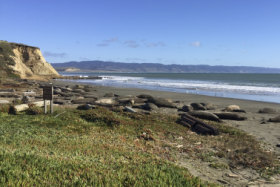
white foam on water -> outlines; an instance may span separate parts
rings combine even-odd
[[[280,103],[280,85],[272,86],[266,86],[262,84],[240,83],[230,83],[214,81],[183,80],[167,79],[156,79],[141,77],[123,76],[99,75],[103,79],[89,80],[75,80],[75,81],[101,85],[106,86],[120,87],[137,88],[155,90],[167,91],[184,93],[188,93],[213,96],[234,98],[254,100]]]
[[[133,77],[119,76],[99,76],[103,78],[100,80],[105,80],[120,81],[124,81],[124,82],[128,81],[141,80],[145,78],[141,77]]]
[[[114,76],[101,76],[103,79],[95,81],[102,82],[102,86],[107,84],[110,85],[119,84],[115,86],[119,86],[121,84],[131,86],[137,86],[146,87],[144,86],[159,88],[157,87],[166,88],[182,89],[189,90],[201,90],[217,92],[230,92],[247,94],[268,95],[273,95],[280,94],[280,87],[272,87],[244,85],[236,85],[225,83],[220,82],[202,81],[179,80],[157,79],[149,79],[141,77],[134,77]]]

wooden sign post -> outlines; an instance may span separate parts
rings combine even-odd
[[[46,115],[47,113],[47,102],[45,101],[50,100],[50,112],[53,113],[53,86],[51,85],[49,86],[47,86],[43,87],[43,91],[44,107],[44,111]]]

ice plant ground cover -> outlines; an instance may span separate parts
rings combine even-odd
[[[201,136],[176,123],[177,116],[150,115],[126,113],[116,109],[111,110],[100,107],[94,110],[82,111],[66,108],[58,108],[53,115],[43,115],[41,108],[32,108],[28,112],[12,115],[6,113],[8,107],[2,107],[0,114],[0,185],[50,185],[89,185],[128,186],[153,186],[157,185],[164,186],[216,186],[191,175],[187,169],[181,166],[179,161],[182,155],[187,159],[194,159],[209,163],[210,167],[220,170],[239,167],[249,168],[257,171],[263,177],[268,177],[280,173],[279,164],[276,157],[273,153],[265,152],[254,138],[240,131],[221,124],[213,123],[222,133],[218,136]]]

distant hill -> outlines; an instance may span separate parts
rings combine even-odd
[[[119,62],[97,61],[80,61],[82,62],[70,61],[72,62],[58,63],[53,63],[52,66],[58,71],[73,71],[79,72],[77,71],[96,72],[130,72],[153,73],[157,73],[155,72],[162,73],[280,73],[280,68],[267,68],[259,67],[237,66],[220,66],[198,65],[176,65],[178,64],[165,65],[157,63],[125,63]]]

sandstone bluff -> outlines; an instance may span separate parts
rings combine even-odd
[[[32,79],[39,79],[52,78],[59,77],[59,75],[55,69],[46,61],[41,52],[39,48],[16,43],[11,43],[4,41],[0,41],[0,77],[16,77]]]

